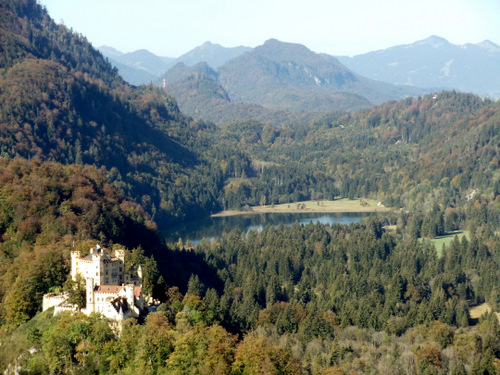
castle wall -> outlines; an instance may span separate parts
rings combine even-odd
[[[57,306],[65,302],[69,297],[70,296],[66,294],[56,295],[52,295],[46,294],[43,296],[42,311],[44,311],[54,306]]]

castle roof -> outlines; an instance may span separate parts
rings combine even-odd
[[[103,248],[98,245],[96,245],[96,247],[90,249],[90,254],[87,255],[83,257],[80,257],[80,260],[84,260],[89,261],[93,260],[93,257],[96,256],[100,257],[105,262],[112,262],[121,261],[120,257],[115,257],[110,254],[106,248]]]
[[[122,290],[123,290],[127,287],[123,285],[122,286],[116,285],[98,285],[94,287],[94,291],[97,292],[102,293],[117,294]],[[142,290],[141,286],[134,286],[134,297],[139,298],[141,294]]]

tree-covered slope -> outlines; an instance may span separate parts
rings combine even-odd
[[[466,195],[477,189],[493,200],[499,195],[499,181],[498,148],[500,133],[499,121],[500,111],[499,103],[483,100],[473,95],[444,92],[439,94],[387,103],[364,112],[349,114],[336,113],[310,123],[273,129],[263,124],[243,122],[224,125],[217,129],[217,141],[239,149],[246,154],[262,179],[267,174],[270,181],[288,174],[287,170],[296,171],[295,176],[301,175],[301,168],[314,171],[315,176],[325,176],[332,181],[334,194],[347,197],[370,197],[380,200],[388,206],[428,210],[435,201],[450,206],[462,204],[466,199]],[[260,204],[253,193],[255,188],[267,197],[267,203],[284,203],[293,191],[287,190],[289,185],[267,184],[268,190],[256,188],[260,182],[249,178],[246,192],[238,191],[241,201],[254,205]],[[309,179],[311,186],[315,184],[314,179]],[[316,187],[315,194],[323,190]],[[318,199],[325,199],[320,193]]]
[[[372,221],[364,224],[326,226],[322,224],[272,228],[244,237],[236,231],[213,243],[204,242],[195,250],[197,257],[216,269],[225,286],[220,290],[210,287],[204,274],[198,272],[190,279],[188,293],[181,295],[176,287],[168,290],[168,299],[140,325],[131,319],[124,323],[120,335],[116,335],[101,316],[63,313],[53,318],[50,309],[5,335],[0,334],[0,369],[16,366],[25,371],[43,373],[71,373],[88,371],[94,373],[119,373],[126,372],[159,374],[198,373],[239,374],[255,373],[296,374],[347,374],[360,373],[389,374],[495,374],[499,363],[500,331],[497,317],[491,312],[478,321],[470,320],[468,301],[499,298],[495,290],[499,257],[498,236],[475,237],[470,240],[454,240],[442,258],[437,258],[435,250],[429,243],[419,243],[412,237],[402,240],[402,233],[385,233],[378,223]],[[483,245],[485,239],[496,239],[496,245]]]
[[[162,224],[226,208],[237,208],[261,203],[283,203],[306,199],[324,199],[339,195],[348,197],[371,196],[390,206],[414,207],[437,190],[443,192],[446,202],[450,204],[464,198],[466,193],[478,189],[494,197],[498,189],[497,134],[498,105],[466,94],[447,93],[387,103],[368,111],[350,114],[335,113],[324,117],[291,116],[286,112],[262,110],[257,106],[228,102],[228,94],[213,79],[216,74],[205,66],[187,69],[190,73],[209,72],[210,76],[187,77],[176,87],[184,96],[197,98],[199,104],[190,110],[212,111],[214,121],[221,122],[229,116],[251,118],[255,116],[263,122],[233,122],[218,128],[191,120],[180,113],[174,100],[151,86],[134,88],[125,84],[105,60],[84,39],[53,23],[37,4],[29,2],[8,2],[0,11],[5,19],[2,47],[11,58],[0,76],[0,97],[3,103],[0,114],[1,153],[5,156],[37,157],[68,163],[93,164],[106,167],[109,179],[137,201]],[[271,41],[251,56],[286,65],[289,58],[299,59],[323,78],[331,78],[329,85],[340,86],[360,80],[345,69],[335,80],[332,62],[299,46]],[[317,86],[301,68],[292,75],[278,69],[285,83],[291,81],[302,82],[302,89],[307,91],[310,85]],[[279,85],[273,92],[276,99],[289,93]],[[32,44],[29,35],[45,35],[39,42]],[[311,96],[316,103],[321,103],[322,94]],[[278,125],[272,129],[266,123]]]
[[[125,84],[108,62],[82,37],[53,22],[35,1],[8,1],[0,8],[2,35],[1,44],[4,68],[0,76],[0,96],[2,104],[0,122],[1,149],[3,156],[36,157],[68,163],[80,163],[106,166],[112,179],[128,194],[144,204],[149,212],[162,220],[182,219],[193,211],[214,210],[217,206],[214,188],[206,189],[200,181],[209,169],[199,156],[203,148],[200,134],[204,125],[193,123],[179,112],[174,100],[152,87],[134,88]],[[217,177],[207,176],[211,181],[208,185],[219,184]]]
[[[35,1],[4,0],[0,5],[1,30],[0,43],[1,67],[8,68],[27,58],[42,59],[56,61],[67,68],[89,74],[94,78],[98,77],[108,85],[114,87],[120,86],[124,83],[117,73],[98,51],[93,48],[86,38],[68,29],[63,25],[56,24],[49,16],[45,9]]]
[[[0,163],[0,291],[0,319],[4,325],[19,324],[27,320],[40,310],[43,294],[56,287],[62,287],[69,271],[69,254],[72,244],[85,252],[95,240],[105,244],[119,243],[130,248],[142,246],[150,253],[162,247],[162,242],[156,234],[156,225],[140,206],[127,198],[107,181],[103,171],[91,166],[64,166],[58,163],[17,158],[13,160],[1,158]]]

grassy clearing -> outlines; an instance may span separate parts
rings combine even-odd
[[[464,235],[468,240],[469,238],[469,231],[465,230],[463,231],[457,230],[459,231],[454,231],[442,236],[440,236],[430,240],[433,245],[435,246],[438,256],[441,256],[443,245],[449,246],[453,240],[456,235],[460,241]],[[422,241],[422,238],[420,238],[420,241]]]
[[[386,231],[391,232],[395,232],[397,229],[397,225],[387,225],[383,227]]]
[[[382,205],[379,205],[377,201],[369,199],[360,199],[350,200],[346,198],[335,200],[302,201],[302,202],[289,203],[276,205],[268,205],[251,207],[250,211],[225,211],[218,213],[212,216],[227,216],[245,214],[278,213],[295,213],[318,212],[340,213],[345,212],[386,212],[392,210]]]
[[[491,312],[491,306],[487,303],[483,303],[483,304],[471,307],[469,311],[471,319],[475,319],[476,320],[480,318],[481,316],[487,312]],[[500,313],[496,312],[495,314],[500,323]]]
[[[473,319],[478,319],[484,314],[491,311],[491,306],[487,303],[482,303],[484,304],[474,306],[470,308],[469,313],[470,311],[470,317]]]

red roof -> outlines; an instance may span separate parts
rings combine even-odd
[[[121,290],[125,289],[125,286],[111,285],[99,285],[95,287],[95,291],[103,293],[109,293],[118,294]],[[142,289],[141,286],[134,286],[134,297],[139,298],[141,294]]]
[[[139,298],[141,294],[142,290],[142,287],[140,286],[134,286],[134,296],[137,298]]]
[[[99,285],[95,287],[95,291],[97,291],[103,293],[117,293],[124,288],[123,286],[115,285]]]

